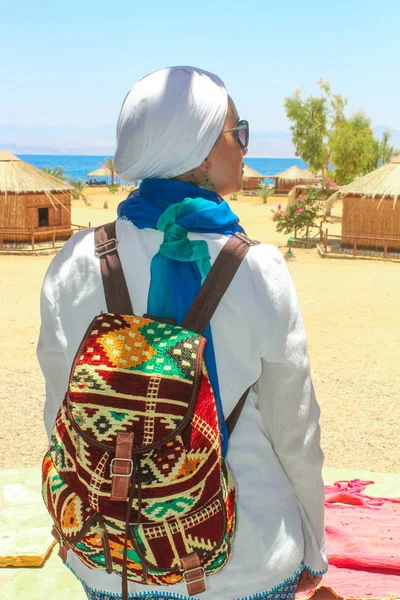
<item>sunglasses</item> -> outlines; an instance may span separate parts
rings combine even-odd
[[[236,136],[239,143],[242,149],[247,149],[249,142],[249,124],[247,120],[240,120],[237,126],[233,128],[220,132],[223,134],[230,132],[236,132]]]

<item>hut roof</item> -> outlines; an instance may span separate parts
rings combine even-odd
[[[245,179],[252,178],[263,179],[267,178],[267,176],[260,173],[251,168],[246,165],[244,167],[244,171],[243,178]]]
[[[87,174],[88,177],[111,177],[111,173],[110,169],[104,166],[103,166]]]
[[[32,192],[43,193],[48,193],[59,191],[65,192],[74,189],[69,184],[48,174],[41,170],[23,161],[11,153],[5,150],[0,152],[0,193],[11,194],[20,194]]]
[[[282,172],[275,175],[269,175],[268,177],[272,179],[278,179],[282,181],[314,181],[315,179],[314,175],[307,169],[302,169],[295,165],[294,165]]]
[[[350,184],[339,187],[339,192],[342,196],[351,195],[358,195],[364,197],[368,197],[393,198],[395,204],[400,195],[400,154],[385,165],[366,175],[357,179]]]

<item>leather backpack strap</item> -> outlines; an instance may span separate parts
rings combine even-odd
[[[193,303],[183,321],[182,327],[196,332],[202,334],[211,319],[223,296],[229,286],[241,263],[245,257],[250,247],[259,244],[243,234],[237,233],[228,240],[220,252],[210,270]]]
[[[259,242],[253,240],[241,233],[237,233],[228,240],[217,257],[184,320],[182,326],[186,328],[197,332],[202,333],[211,319],[218,305],[251,246],[258,245]],[[226,423],[229,439],[238,421],[245,404],[249,392],[248,388],[241,397],[229,416],[226,420]]]
[[[226,424],[228,435],[228,439],[230,438],[233,431],[239,419],[245,404],[248,395],[251,388],[248,388],[243,394],[230,414],[226,420]]]
[[[133,311],[128,289],[117,249],[118,242],[116,236],[116,223],[115,221],[95,228],[95,254],[100,260],[100,265],[104,290],[108,312],[112,313],[121,314],[132,315]]]
[[[181,561],[181,566],[183,570],[183,576],[185,583],[186,581],[189,596],[197,595],[205,591],[205,573],[200,557],[197,552],[195,552],[180,559]]]

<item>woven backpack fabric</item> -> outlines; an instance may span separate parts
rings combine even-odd
[[[115,222],[96,229],[96,252],[100,259],[108,312],[96,316],[90,324],[77,352],[72,366],[68,388],[54,425],[49,449],[43,461],[43,498],[54,522],[53,534],[60,544],[60,555],[64,560],[70,547],[87,567],[121,575],[123,598],[127,598],[127,581],[159,586],[175,584],[185,579],[190,596],[205,590],[205,577],[221,570],[229,558],[235,527],[235,487],[222,455],[216,402],[203,357],[206,339],[201,335],[252,241],[242,234],[231,238],[218,257],[182,325],[147,316],[134,316],[116,247]],[[232,431],[245,402],[246,391],[227,421],[228,431]]]

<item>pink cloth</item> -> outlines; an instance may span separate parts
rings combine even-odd
[[[329,569],[322,581],[322,587],[330,588],[338,597],[351,598],[400,598],[400,498],[379,498],[366,495],[362,493],[366,486],[374,482],[355,479],[351,481],[340,481],[331,486],[325,486],[325,526],[327,537],[327,550],[329,562]],[[312,597],[312,593],[305,596]]]

